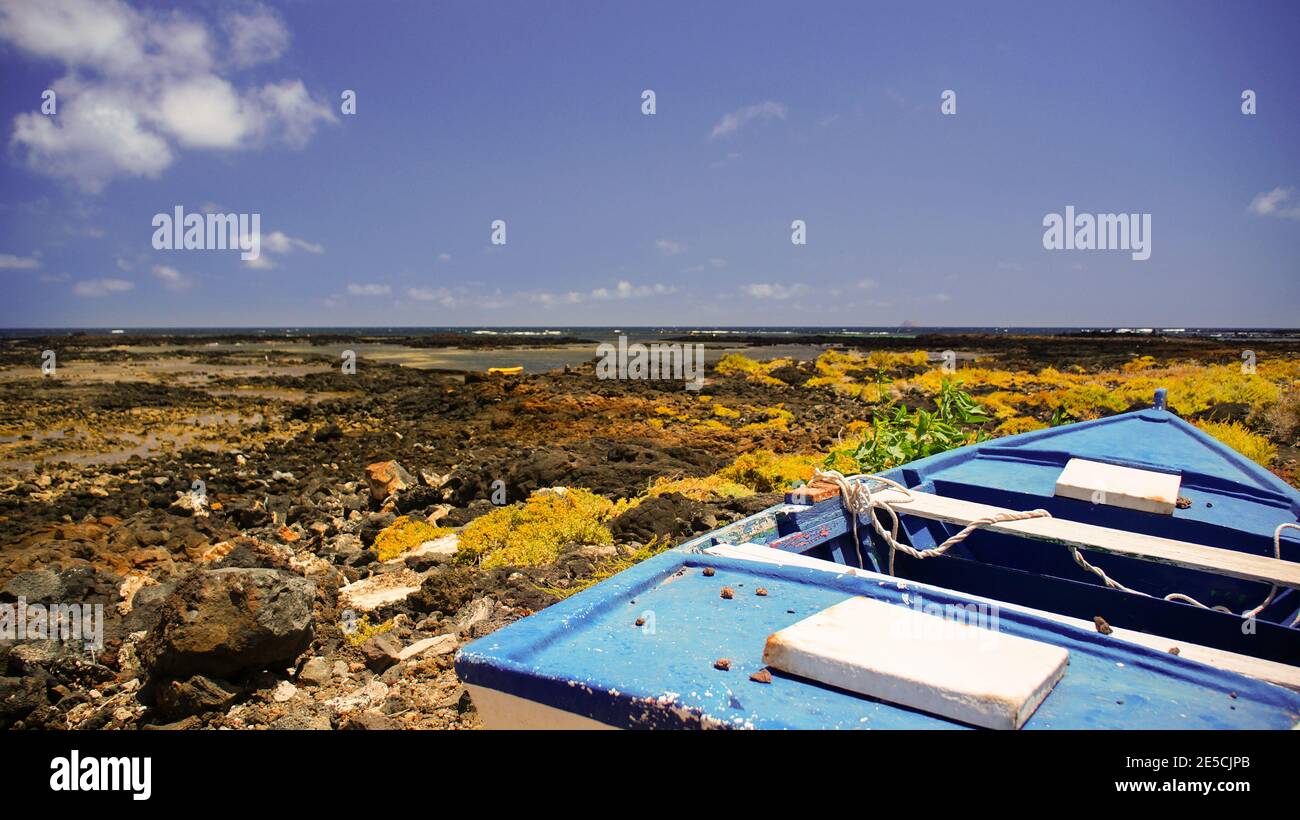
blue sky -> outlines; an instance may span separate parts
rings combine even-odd
[[[5,0],[0,6],[0,122],[6,146],[0,165],[0,326],[479,325],[645,325],[668,324],[1296,326],[1300,281],[1300,3],[1274,3],[678,3],[199,2],[179,6],[99,0]],[[263,259],[251,266],[230,250],[155,251],[151,219],[175,208],[261,214]],[[1045,251],[1042,219],[1070,205],[1085,213],[1151,213],[1151,259],[1139,263],[1123,251]],[[791,244],[791,220],[806,220],[808,244]],[[506,220],[507,244],[490,245],[490,223]],[[1241,114],[1242,90],[1256,91],[1258,114]],[[357,91],[356,115],[340,112],[342,90]],[[944,89],[957,92],[957,114],[939,112]],[[56,90],[57,113],[40,113],[43,90]],[[656,91],[656,114],[641,114],[642,90]]]

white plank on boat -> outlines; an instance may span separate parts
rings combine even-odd
[[[1215,573],[1243,579],[1300,588],[1300,563],[1083,523],[1055,517],[997,522],[985,525],[981,529],[1059,544],[1073,545],[1085,549]],[[873,497],[893,504],[897,513],[966,526],[973,521],[1011,511],[1003,508],[929,494],[912,490],[910,502],[897,489],[878,491]]]
[[[1176,507],[1181,481],[1180,475],[1151,471],[1071,457],[1055,483],[1055,495],[1094,503],[1171,516]]]
[[[763,663],[778,670],[874,698],[981,727],[997,729],[1019,729],[1065,673],[1069,652],[1064,648],[865,597],[854,597],[828,608],[769,636],[764,650]]]
[[[1163,652],[1177,648],[1180,657],[1225,670],[1243,674],[1300,692],[1300,667],[1129,629],[1112,626],[1112,632],[1107,638],[1140,645]],[[905,581],[878,573],[847,567],[841,564],[800,554],[776,550],[761,544],[747,543],[735,545],[720,544],[708,549],[709,554],[773,564],[805,567],[839,575],[849,573],[861,577],[922,590],[940,590],[944,588],[912,581]],[[1095,628],[1094,622],[1044,610],[1013,604],[963,592],[959,594],[975,602],[998,607],[1006,611],[1022,612],[1092,632]]]

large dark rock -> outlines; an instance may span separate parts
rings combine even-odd
[[[185,578],[162,605],[158,623],[141,644],[137,654],[155,677],[188,678],[196,674],[225,679],[264,669],[289,667],[312,640],[314,583],[288,572],[261,568],[226,568],[198,571]]]
[[[46,679],[40,675],[19,677],[0,677],[0,729],[7,729],[16,721],[24,718],[35,709],[48,705],[46,693]]]
[[[612,521],[609,526],[611,533],[617,538],[646,542],[653,538],[678,539],[711,529],[718,525],[718,520],[702,502],[696,501],[677,493],[666,493],[659,496],[648,498],[636,507],[626,511]]]
[[[58,574],[45,568],[19,573],[9,580],[0,592],[0,601],[13,602],[21,598],[28,604],[60,601],[63,597],[64,583]]]

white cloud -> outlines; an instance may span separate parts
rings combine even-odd
[[[277,84],[267,84],[245,100],[255,132],[260,138],[275,135],[290,147],[297,148],[304,147],[314,134],[317,124],[335,121],[333,110],[312,98],[301,80],[287,80]]]
[[[725,114],[713,128],[708,139],[714,139],[734,133],[749,123],[756,120],[785,119],[788,109],[785,104],[770,100],[743,108]]]
[[[435,301],[445,307],[451,307],[457,304],[457,300],[447,288],[411,288],[407,290],[408,298],[415,301]]]
[[[156,178],[174,162],[177,150],[248,150],[276,141],[299,148],[311,138],[320,123],[336,121],[331,107],[312,99],[301,80],[291,79],[240,89],[219,68],[219,46],[206,24],[185,12],[139,11],[120,0],[13,0],[0,5],[0,39],[35,57],[60,63],[65,74],[49,85],[56,92],[57,118],[30,111],[15,116],[10,142],[34,171],[71,180],[86,192],[98,192],[117,177]],[[225,18],[230,63],[237,66],[276,59],[288,45],[288,33],[274,13],[259,6]]]
[[[323,246],[306,240],[289,236],[279,231],[275,231],[261,238],[263,248],[279,254],[287,254],[295,250],[302,250],[315,254],[323,253]]]
[[[165,289],[176,292],[182,292],[191,288],[194,283],[191,277],[182,273],[172,266],[162,265],[155,265],[152,269],[153,274]]]
[[[1300,219],[1300,206],[1290,204],[1293,200],[1295,189],[1277,187],[1268,192],[1257,194],[1248,207],[1251,212],[1263,216],[1273,216],[1290,219]]]
[[[269,254],[264,251],[257,257],[248,260],[244,260],[244,265],[250,269],[259,270],[269,270],[277,267],[276,263]]]
[[[105,296],[115,293],[127,292],[135,287],[131,281],[113,278],[103,278],[101,279],[85,280],[77,282],[73,288],[74,293],[79,296],[92,298]]]
[[[451,261],[452,257],[449,253],[440,253],[437,257],[438,261],[443,262],[447,262]]]
[[[230,43],[230,59],[237,67],[245,67],[278,59],[288,47],[290,35],[277,13],[265,7],[259,6],[243,12],[229,14],[222,23]]]
[[[116,93],[107,89],[88,89],[60,106],[58,121],[33,111],[15,116],[11,145],[25,150],[27,163],[33,169],[52,176],[71,179],[86,192],[97,193],[116,176],[133,176],[155,178],[173,162],[173,153],[167,141],[147,127],[138,113]]]
[[[370,283],[360,284],[353,284],[347,285],[347,290],[350,295],[357,296],[382,296],[391,294],[391,286],[383,284]]]
[[[657,250],[662,254],[666,256],[671,256],[679,254],[683,252],[687,249],[687,245],[668,239],[657,239],[654,244]]]
[[[23,270],[34,269],[40,267],[40,260],[34,256],[28,257],[21,257],[11,254],[0,254],[0,269],[19,269]]]
[[[277,267],[277,262],[271,255],[287,255],[299,250],[314,254],[321,254],[325,250],[321,244],[311,242],[307,240],[290,236],[280,231],[274,231],[267,234],[258,234],[258,241],[260,245],[260,255],[256,258],[244,261],[245,265],[251,269],[266,270]]]
[[[741,286],[741,291],[752,298],[759,299],[785,300],[802,292],[804,288],[801,284],[787,285],[776,283],[755,283]]]
[[[238,147],[248,136],[252,124],[241,108],[241,101],[233,86],[225,80],[212,74],[203,74],[171,84],[162,90],[158,103],[159,125],[177,139],[182,146],[195,148],[230,149]]]
[[[675,291],[675,287],[661,284],[633,286],[629,281],[619,281],[614,289],[602,288],[597,288],[591,291],[590,298],[594,300],[627,299],[669,294]]]
[[[518,295],[521,300],[537,303],[547,307],[565,304],[578,304],[590,301],[602,301],[636,299],[671,294],[677,290],[674,286],[659,283],[648,285],[635,285],[628,281],[624,280],[618,282],[613,288],[599,287],[587,292],[571,291],[563,293],[537,292],[522,293]]]
[[[869,277],[867,277],[858,281],[857,286],[862,289],[873,289],[877,287],[879,283],[874,279]]]
[[[728,263],[726,259],[716,257],[709,259],[709,264],[715,269],[720,270],[726,268]]]

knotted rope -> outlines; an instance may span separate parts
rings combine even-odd
[[[857,526],[859,515],[866,513],[876,533],[889,547],[888,574],[894,575],[895,552],[901,551],[915,559],[924,559],[942,555],[980,528],[996,522],[1023,520],[1051,516],[1046,510],[1039,509],[1021,512],[1012,511],[974,519],[960,531],[933,548],[920,551],[897,540],[899,518],[892,504],[906,504],[914,499],[911,490],[894,481],[882,477],[862,474],[847,477],[838,471],[830,470],[825,471],[814,468],[813,479],[829,482],[837,486],[844,506],[851,514],[852,530],[859,566],[864,566]],[[903,493],[907,498],[890,502],[873,496],[870,481],[877,481]],[[891,528],[887,531],[875,514],[875,510],[884,510],[891,519]]]
[[[933,548],[918,550],[898,540],[899,516],[893,505],[907,503],[915,499],[912,491],[899,483],[877,475],[861,474],[846,476],[839,471],[814,469],[813,480],[831,483],[838,488],[842,504],[850,514],[852,533],[859,566],[865,567],[858,531],[858,517],[865,513],[877,536],[889,547],[888,574],[895,575],[895,555],[899,551],[919,560],[942,555],[980,528],[994,523],[1052,517],[1047,510],[1011,511],[974,519],[961,530]],[[1096,575],[1107,587],[1146,597],[1154,597],[1147,593],[1130,588],[1111,578],[1100,568],[1087,561],[1078,546],[1066,544],[1074,560],[1081,568]],[[885,500],[872,493],[872,482],[878,482],[903,494],[903,499]],[[1278,586],[1274,584],[1265,600],[1258,606],[1240,613],[1243,619],[1253,618],[1273,601],[1278,591]],[[1273,538],[1274,557],[1280,559],[1280,538],[1283,530],[1289,528],[1300,530],[1300,524],[1284,523],[1276,528]],[[1170,593],[1163,598],[1172,602],[1183,602],[1207,609],[1212,608],[1182,593]],[[879,509],[891,519],[887,530],[876,514]],[[1236,614],[1222,605],[1211,607],[1217,611]],[[1299,613],[1290,626],[1300,625]]]

